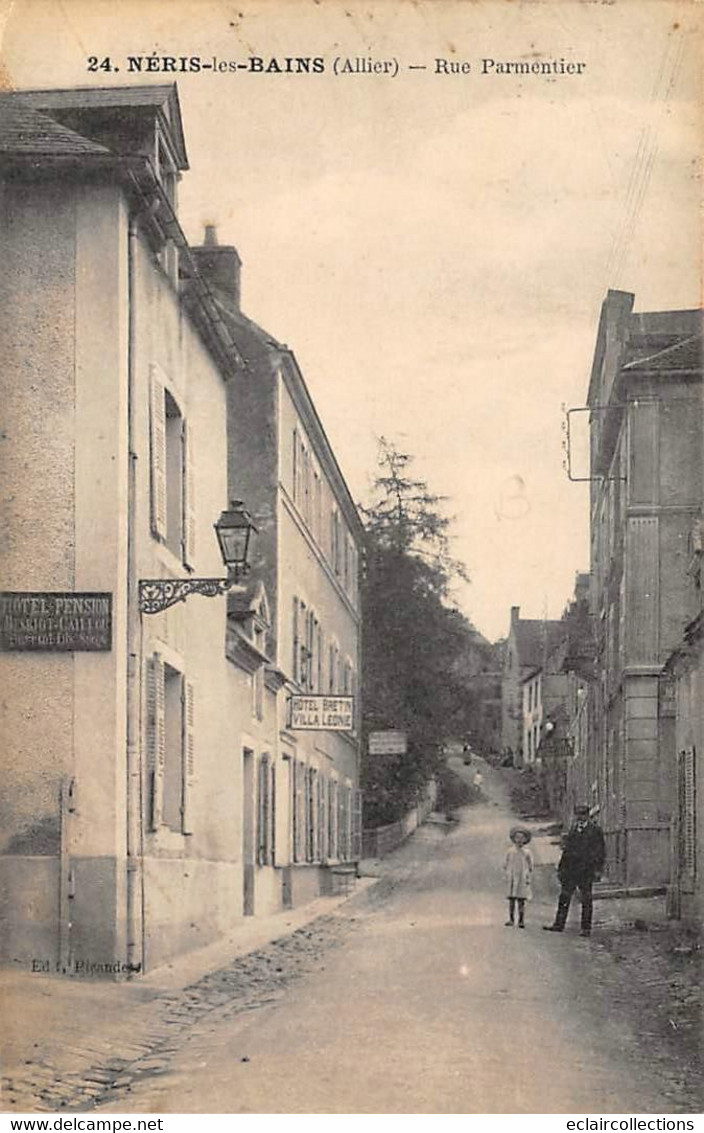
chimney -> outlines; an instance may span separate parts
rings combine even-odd
[[[515,625],[519,619],[520,610],[520,606],[511,606],[511,626]]]
[[[190,248],[200,273],[230,309],[240,311],[241,283],[241,261],[235,246],[218,244],[216,225],[206,223],[203,245]]]

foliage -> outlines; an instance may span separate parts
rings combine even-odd
[[[363,584],[363,668],[364,748],[366,754],[368,732],[394,728],[407,732],[410,747],[406,756],[364,756],[362,778],[365,795],[365,825],[374,826],[395,820],[416,802],[425,785],[442,764],[440,749],[444,739],[462,729],[468,694],[456,665],[472,638],[472,625],[451,602],[451,584],[456,577],[467,577],[463,567],[450,556],[449,519],[441,513],[445,499],[430,492],[425,482],[410,477],[412,458],[381,438],[379,461],[381,472],[375,483],[375,501],[363,511],[366,523],[366,566]]]

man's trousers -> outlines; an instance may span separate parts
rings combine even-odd
[[[579,889],[581,901],[581,931],[587,933],[591,931],[593,910],[592,878],[566,877],[561,879],[561,890],[558,901],[558,906],[555,919],[555,927],[561,930],[565,927],[572,897],[577,889]]]

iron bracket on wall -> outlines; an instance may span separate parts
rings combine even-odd
[[[235,588],[238,582],[238,576],[224,578],[153,579],[139,580],[139,609],[142,614],[156,614],[175,604],[185,601],[191,594],[198,594],[209,597],[219,596]]]

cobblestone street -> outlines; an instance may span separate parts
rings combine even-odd
[[[381,879],[361,882],[355,895],[268,943],[178,987],[153,993],[143,981],[143,998],[97,1038],[68,1042],[59,1055],[29,1058],[5,1088],[6,1108],[17,1111],[98,1109],[126,1112],[694,1112],[701,1106],[695,944],[676,945],[665,922],[624,921],[617,901],[598,902],[594,939],[582,942],[570,928],[562,939],[547,938],[539,929],[552,913],[554,844],[536,828],[537,898],[529,911],[527,932],[504,929],[499,865],[509,816],[501,773],[486,768],[484,797],[451,828],[431,822],[375,870]],[[120,989],[95,985],[76,989],[87,1004]],[[516,1073],[510,1084],[504,1082],[503,1065],[512,1056]]]

